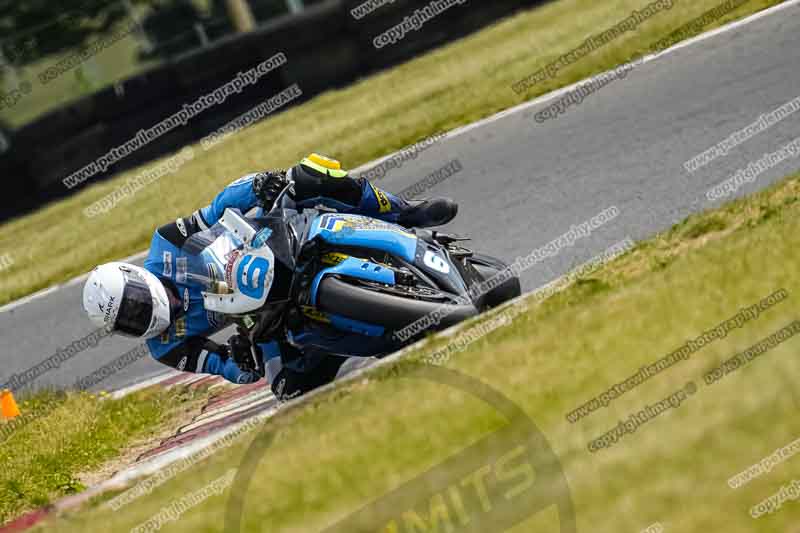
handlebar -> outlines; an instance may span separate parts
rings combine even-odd
[[[273,203],[272,207],[268,213],[268,215],[271,214],[278,209],[282,209],[284,205],[282,205],[284,198],[288,192],[295,184],[294,180],[289,179],[286,186],[280,192]]]

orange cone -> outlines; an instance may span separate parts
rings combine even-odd
[[[4,419],[12,419],[20,415],[20,411],[11,391],[7,389],[0,392],[0,412]]]

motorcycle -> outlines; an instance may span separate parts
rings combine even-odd
[[[500,260],[463,248],[463,237],[421,229],[410,229],[370,217],[341,213],[323,208],[297,210],[287,193],[293,185],[291,181],[279,195],[270,211],[248,219],[236,210],[227,209],[216,225],[189,238],[183,247],[188,259],[187,282],[200,284],[206,310],[236,323],[240,335],[246,335],[252,345],[277,339],[283,348],[307,349],[294,341],[294,333],[311,325],[335,335],[352,336],[358,345],[380,346],[369,350],[369,355],[381,357],[417,340],[428,331],[442,330],[520,295],[520,282],[514,275],[484,293],[469,289],[488,280],[508,267]],[[264,374],[254,349],[244,366]],[[403,331],[431,316],[438,318],[419,331]]]

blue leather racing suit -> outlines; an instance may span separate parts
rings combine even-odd
[[[252,183],[259,174],[251,174],[233,182],[217,195],[209,205],[160,228],[154,233],[144,267],[158,277],[171,292],[182,301],[182,313],[175,313],[169,328],[161,335],[146,342],[154,358],[162,363],[183,371],[219,375],[234,383],[250,383],[258,380],[261,376],[240,369],[229,353],[228,347],[212,341],[208,337],[227,326],[225,317],[205,309],[200,287],[195,283],[187,283],[188,258],[181,248],[188,238],[218,222],[226,208],[235,208],[245,213],[258,206],[259,202]],[[295,201],[298,207],[311,207],[321,204],[335,208],[341,212],[367,215],[394,223],[408,206],[404,200],[376,187],[365,179],[353,179],[348,176],[328,179],[312,183],[297,183]],[[366,356],[380,350],[380,346],[361,343],[345,343],[340,339],[327,338],[313,331],[299,332],[293,340],[301,345],[305,339],[316,347],[329,344],[333,352]],[[260,344],[265,360],[270,360],[281,356],[278,343]]]

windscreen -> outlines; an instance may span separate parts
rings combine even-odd
[[[230,279],[230,272],[225,272],[232,267],[233,260],[245,249],[245,242],[218,223],[207,230],[194,234],[187,240],[182,248],[187,258],[187,282],[199,285],[205,291],[215,293],[227,293],[226,279]],[[264,217],[248,220],[257,231],[251,243],[251,247],[258,248],[268,246],[272,251],[277,262],[276,271],[281,274],[293,272],[295,267],[295,251],[297,244],[297,239],[285,220],[280,217]]]

